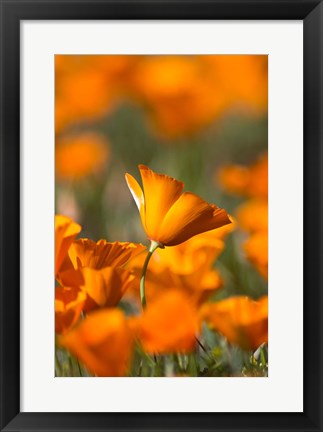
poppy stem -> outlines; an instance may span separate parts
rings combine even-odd
[[[159,247],[164,247],[159,243],[157,242],[152,240],[151,243],[149,250],[144,263],[143,268],[142,274],[140,282],[140,295],[142,307],[144,310],[146,306],[145,285],[145,281],[147,268],[151,257],[154,251]]]

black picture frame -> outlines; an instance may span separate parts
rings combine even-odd
[[[323,100],[323,2],[316,0],[158,0],[153,1],[141,0],[76,0],[0,0],[1,12],[1,157],[1,196],[0,227],[1,231],[0,268],[1,281],[0,316],[1,341],[0,400],[1,413],[0,424],[1,431],[73,431],[142,431],[154,430],[177,431],[240,431],[244,430],[261,431],[323,431],[322,362],[323,335],[322,327],[322,174]],[[52,413],[20,413],[20,160],[20,50],[20,20],[63,20],[109,19],[218,19],[303,20],[304,40],[304,409],[303,413]]]

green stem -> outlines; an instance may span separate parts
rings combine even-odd
[[[78,359],[76,359],[77,363],[78,370],[80,377],[83,377],[82,370]]]
[[[266,366],[266,361],[264,351],[262,346],[260,353],[260,359],[262,364],[265,369]]]
[[[144,263],[143,268],[142,274],[140,282],[140,295],[142,307],[144,310],[146,306],[145,285],[145,281],[147,268],[151,257],[154,251],[159,247],[164,248],[161,244],[157,242],[152,240],[151,243],[149,250]]]

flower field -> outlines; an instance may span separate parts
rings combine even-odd
[[[55,164],[56,178],[55,255],[55,377],[268,377],[268,73],[267,56],[253,55],[152,56],[130,55],[55,55]]]

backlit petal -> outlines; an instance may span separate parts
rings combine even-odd
[[[140,213],[142,223],[144,228],[145,228],[145,199],[144,194],[140,186],[136,180],[133,176],[127,173],[124,175],[129,189],[133,197],[138,209]]]
[[[181,195],[184,185],[183,183],[169,176],[155,173],[147,167],[143,165],[139,165],[145,198],[146,226],[146,231],[149,238],[153,240],[158,240],[161,225],[167,213],[174,203],[178,200]]]
[[[225,210],[208,203],[193,193],[184,192],[169,211],[163,221],[160,232],[163,234],[160,237],[155,239],[165,245],[172,246],[179,244],[187,240],[193,236],[222,226],[231,223],[228,215]]]

